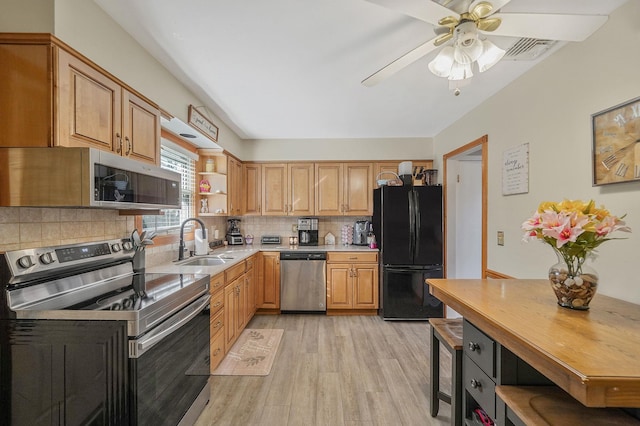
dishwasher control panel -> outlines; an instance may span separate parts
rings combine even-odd
[[[315,251],[311,252],[295,251],[281,251],[280,254],[280,260],[326,260],[326,252],[319,252]]]

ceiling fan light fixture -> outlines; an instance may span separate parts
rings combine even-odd
[[[439,77],[448,78],[450,75],[452,67],[454,63],[454,48],[450,46],[444,46],[434,60],[430,62],[428,66],[430,71],[435,75]]]
[[[484,48],[482,42],[477,39],[469,39],[462,43],[456,42],[454,48],[454,58],[456,62],[463,64],[471,64],[477,60],[483,53]]]
[[[498,47],[487,39],[481,42],[483,46],[483,52],[481,56],[477,59],[478,67],[480,72],[484,72],[500,61],[505,54],[505,50]]]
[[[454,62],[453,66],[451,67],[451,71],[448,77],[449,80],[464,80],[473,77],[472,67],[471,64],[463,64]]]

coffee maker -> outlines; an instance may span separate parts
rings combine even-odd
[[[371,229],[371,222],[365,220],[363,221],[356,221],[354,226],[353,245],[368,245],[367,238],[368,234]]]
[[[298,242],[300,246],[318,246],[318,218],[298,218]]]
[[[240,222],[240,219],[228,219],[228,227],[226,235],[226,239],[229,245],[242,245],[244,242],[243,238],[240,232],[238,222]]]

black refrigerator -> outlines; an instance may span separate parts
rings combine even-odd
[[[442,186],[384,186],[374,191],[374,205],[373,228],[380,250],[380,303],[379,314],[383,319],[412,320],[423,320],[433,317],[443,317],[443,305],[441,301],[430,295],[428,285],[424,282],[428,278],[443,278],[443,235]]]

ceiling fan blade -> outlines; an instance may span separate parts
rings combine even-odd
[[[363,85],[370,87],[375,85],[416,61],[437,48],[437,47],[434,43],[437,37],[424,43],[400,57],[379,70],[362,81]]]
[[[451,10],[431,0],[366,0],[368,1],[418,19],[437,26],[439,20],[450,15],[457,16],[458,14]]]
[[[565,41],[583,41],[599,28],[607,21],[608,17],[603,15],[579,15],[557,14],[497,13],[490,16],[493,18],[500,18],[502,22],[498,29],[492,32],[493,35]]]
[[[492,6],[492,10],[486,15],[479,17],[484,17],[488,16],[492,13],[495,13],[512,0],[474,0],[469,7],[469,13],[473,13],[474,9],[476,9],[480,3],[488,3]]]
[[[443,18],[438,21],[438,25],[452,28],[456,27],[459,23],[460,22],[458,18],[452,16],[448,16],[444,18]]]
[[[500,18],[490,17],[491,18],[486,18],[479,20],[477,24],[479,30],[487,32],[492,32],[496,30],[500,25],[502,21],[501,20]]]
[[[491,14],[496,12],[496,10],[492,4],[486,1],[477,2],[474,6],[469,9],[469,13],[476,19],[481,19],[486,17]]]

